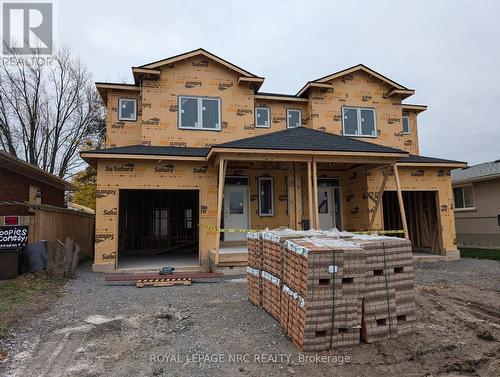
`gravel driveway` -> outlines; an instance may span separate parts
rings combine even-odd
[[[329,376],[333,375],[352,376],[402,375],[409,376],[456,376],[461,375],[500,376],[500,332],[500,262],[485,260],[463,259],[457,262],[424,264],[416,266],[418,325],[416,333],[382,343],[365,344],[321,354],[301,354],[283,333],[278,323],[263,311],[252,306],[247,300],[245,278],[232,277],[217,283],[196,283],[191,286],[141,289],[128,285],[112,286],[104,284],[104,275],[92,273],[88,265],[81,268],[77,278],[64,285],[63,294],[50,309],[29,320],[11,336],[0,343],[0,350],[8,351],[8,357],[0,366],[0,376],[283,376],[292,375]]]

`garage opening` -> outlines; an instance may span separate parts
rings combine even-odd
[[[402,193],[407,222],[409,237],[412,242],[413,252],[421,252],[443,255],[440,227],[438,208],[438,199],[436,191],[403,191]],[[383,217],[385,230],[398,230],[403,229],[401,219],[398,199],[396,191],[385,191],[382,198],[383,202]]]
[[[119,245],[118,258],[118,269],[157,269],[161,267],[170,266],[178,267],[195,266],[199,265],[199,236],[198,227],[199,205],[199,190],[119,190],[119,230],[118,241]]]

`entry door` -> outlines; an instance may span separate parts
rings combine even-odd
[[[248,195],[248,186],[225,186],[224,205],[224,228],[249,229]],[[242,232],[224,232],[224,241],[238,241],[246,239],[246,233]]]
[[[335,213],[336,206],[335,199],[335,187],[327,186],[318,186],[318,199],[319,221],[320,229],[324,230],[328,230],[337,226],[336,224]]]

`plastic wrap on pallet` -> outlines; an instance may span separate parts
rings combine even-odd
[[[259,240],[257,239],[262,239],[263,232],[248,232],[247,235],[247,239],[254,239]]]
[[[253,267],[247,266],[247,273],[249,273],[253,275],[258,277],[259,275],[260,277],[260,270],[252,268]]]
[[[303,297],[286,285],[284,283],[282,288],[283,292],[294,298],[294,299],[299,301],[300,307],[304,307],[305,305],[305,301]]]
[[[275,285],[279,286],[280,284],[280,279],[277,277],[265,271],[261,271],[261,276],[265,279],[269,281]]]

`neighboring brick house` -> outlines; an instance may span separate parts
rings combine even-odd
[[[37,204],[44,204],[62,208],[65,207],[65,190],[75,190],[75,187],[68,182],[60,178],[48,173],[37,167],[19,159],[5,152],[0,151],[0,226],[5,224],[5,217],[20,216],[20,225],[28,225],[28,218],[30,214],[29,207],[25,205],[15,205],[14,202],[22,203]]]
[[[455,218],[458,246],[464,246],[486,248],[500,249],[500,160],[496,160],[452,171],[452,182],[454,195],[455,213]]]
[[[96,244],[94,267],[96,271],[175,265],[203,269],[211,263],[221,266],[244,265],[248,259],[244,246],[245,230],[286,226],[297,229],[308,227],[353,230],[385,229],[395,231],[411,239],[415,250],[431,252],[449,260],[457,257],[450,169],[467,166],[462,162],[419,156],[417,117],[427,106],[401,103],[415,92],[363,65],[358,65],[309,82],[294,95],[259,92],[263,79],[201,48],[193,51],[133,68],[134,84],[96,83],[107,109],[107,136],[105,149],[81,152],[82,158],[97,169]],[[138,264],[126,264],[132,257]],[[143,263],[146,258],[159,263]]]

